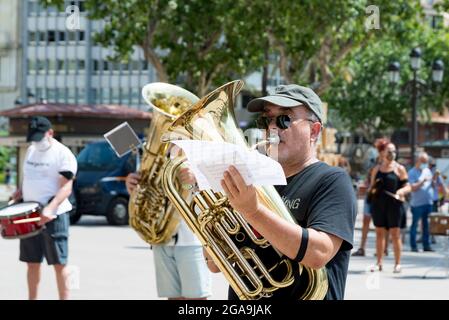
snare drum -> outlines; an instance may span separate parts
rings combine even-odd
[[[36,202],[22,202],[5,207],[0,210],[0,224],[1,236],[6,239],[23,239],[34,236],[42,231],[43,227],[38,225],[40,218],[42,207],[40,203]]]

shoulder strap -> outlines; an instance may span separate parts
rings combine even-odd
[[[399,170],[401,166],[398,162],[395,161],[395,166],[394,171],[395,173],[398,177],[400,180],[401,175],[399,171]]]

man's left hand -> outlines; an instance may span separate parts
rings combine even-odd
[[[41,219],[42,220],[38,221],[38,225],[43,225],[55,219],[56,217],[55,211],[54,209],[49,207],[50,206],[46,206],[43,210],[41,215]]]
[[[247,217],[248,215],[255,214],[258,210],[260,205],[257,196],[256,190],[254,186],[246,184],[243,178],[238,171],[234,166],[230,166],[227,171],[225,171],[223,179],[221,182],[221,186],[222,186],[229,200],[232,207],[237,211],[243,215]]]

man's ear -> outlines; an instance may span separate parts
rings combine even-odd
[[[48,132],[49,136],[52,137],[54,136],[54,130],[53,129],[49,129]]]
[[[311,127],[311,138],[312,142],[317,142],[319,135],[321,131],[322,127],[321,123],[317,122],[314,122]]]

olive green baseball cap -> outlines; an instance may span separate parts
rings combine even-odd
[[[294,84],[287,85],[281,85],[275,88],[274,94],[254,99],[249,102],[247,106],[248,111],[253,112],[259,112],[263,111],[264,106],[268,103],[282,107],[290,108],[304,105],[310,109],[317,117],[322,124],[323,120],[323,109],[322,102],[318,95],[311,89],[306,87]]]

